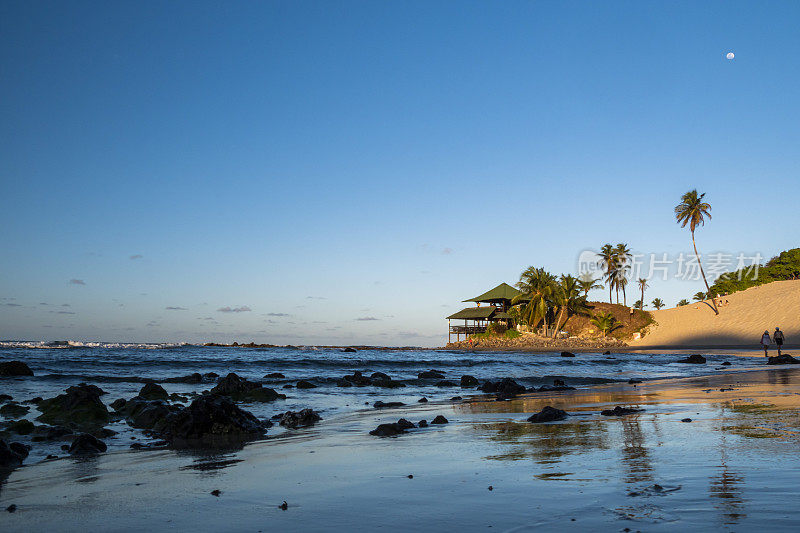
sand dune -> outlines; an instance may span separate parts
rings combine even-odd
[[[724,297],[729,303],[721,307],[719,316],[715,316],[710,304],[696,303],[687,306],[652,312],[657,324],[651,327],[648,333],[640,340],[628,343],[633,347],[669,346],[682,347],[709,347],[736,346],[756,348],[764,331],[769,330],[771,335],[776,326],[783,330],[788,347],[800,345],[800,280],[775,282],[752,288]]]

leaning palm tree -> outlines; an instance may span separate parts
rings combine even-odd
[[[702,277],[708,292],[711,293],[697,250],[695,238],[695,230],[698,226],[703,226],[705,222],[705,217],[711,218],[710,212],[711,208],[710,204],[702,201],[706,193],[700,194],[695,189],[686,193],[682,196],[681,201],[674,209],[677,222],[683,227],[689,226],[691,232],[694,249]],[[713,308],[716,315],[720,315],[716,306],[716,302],[712,301]]]
[[[611,282],[612,277],[612,272],[616,267],[616,255],[614,247],[608,243],[603,246],[598,254],[598,265],[605,270],[604,278],[609,282],[609,303],[613,303],[611,297],[613,285]]]
[[[665,306],[664,302],[659,298],[655,298],[652,302],[652,305],[658,310],[659,310]]]
[[[598,281],[591,273],[587,272],[582,274],[578,280],[578,283],[581,291],[582,291],[585,298],[588,298],[589,291],[596,289],[601,289],[605,287],[602,283],[598,283]]]
[[[522,318],[530,327],[535,327],[543,320],[546,332],[548,311],[553,299],[554,288],[556,283],[555,277],[541,268],[528,267],[520,276],[520,281],[515,285],[522,293],[512,298],[512,304],[522,303]]]
[[[570,315],[575,314],[585,313],[588,309],[586,297],[581,295],[581,284],[579,280],[570,275],[562,275],[556,288],[554,301],[559,308],[559,312],[555,324],[553,336],[558,332],[562,324],[566,322]]]
[[[641,299],[639,300],[639,304],[640,310],[643,310],[643,306],[645,289],[649,287],[645,278],[639,278],[637,281],[639,287],[641,291]]]

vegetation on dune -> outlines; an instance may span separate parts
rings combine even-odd
[[[709,289],[709,295],[721,295],[732,293],[775,281],[794,280],[800,279],[800,248],[795,248],[780,253],[762,265],[753,266],[722,274]]]
[[[664,302],[659,298],[655,298],[652,302],[653,307],[654,307],[658,310],[659,310],[665,306]]]
[[[681,299],[677,304],[678,307],[685,306],[690,304],[689,300],[685,299]]]
[[[616,329],[617,329],[623,326],[618,323],[615,317],[609,313],[600,313],[591,318],[591,323],[596,326],[601,333],[603,337],[605,337]]]
[[[691,233],[693,245],[695,253],[703,280],[709,293],[711,292],[704,271],[697,248],[695,238],[695,231],[698,226],[703,226],[706,218],[711,219],[711,205],[703,200],[705,193],[700,195],[696,189],[686,193],[682,196],[681,201],[675,208],[675,216],[678,223],[683,227],[689,226]],[[715,314],[719,316],[719,312],[716,306],[716,302],[712,298],[712,303]]]

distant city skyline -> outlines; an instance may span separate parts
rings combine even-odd
[[[675,224],[673,209],[687,189],[704,191],[713,217],[696,235],[704,260],[714,254],[768,258],[796,246],[800,216],[791,204],[798,182],[800,68],[793,56],[800,43],[798,3],[694,2],[568,2],[252,3],[88,4],[6,2],[0,6],[0,111],[0,178],[4,201],[0,216],[0,338],[19,340],[182,341],[439,346],[447,340],[446,316],[468,305],[461,302],[504,282],[514,284],[528,265],[577,275],[584,251],[624,242],[637,254],[674,257],[693,254],[689,232]],[[704,289],[702,280],[652,279],[645,299],[662,298],[669,306]],[[607,291],[595,290],[590,299],[607,301]]]

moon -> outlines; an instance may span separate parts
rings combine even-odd
[[[733,60],[735,56],[733,52],[729,52],[726,54],[726,58],[729,60]]]

